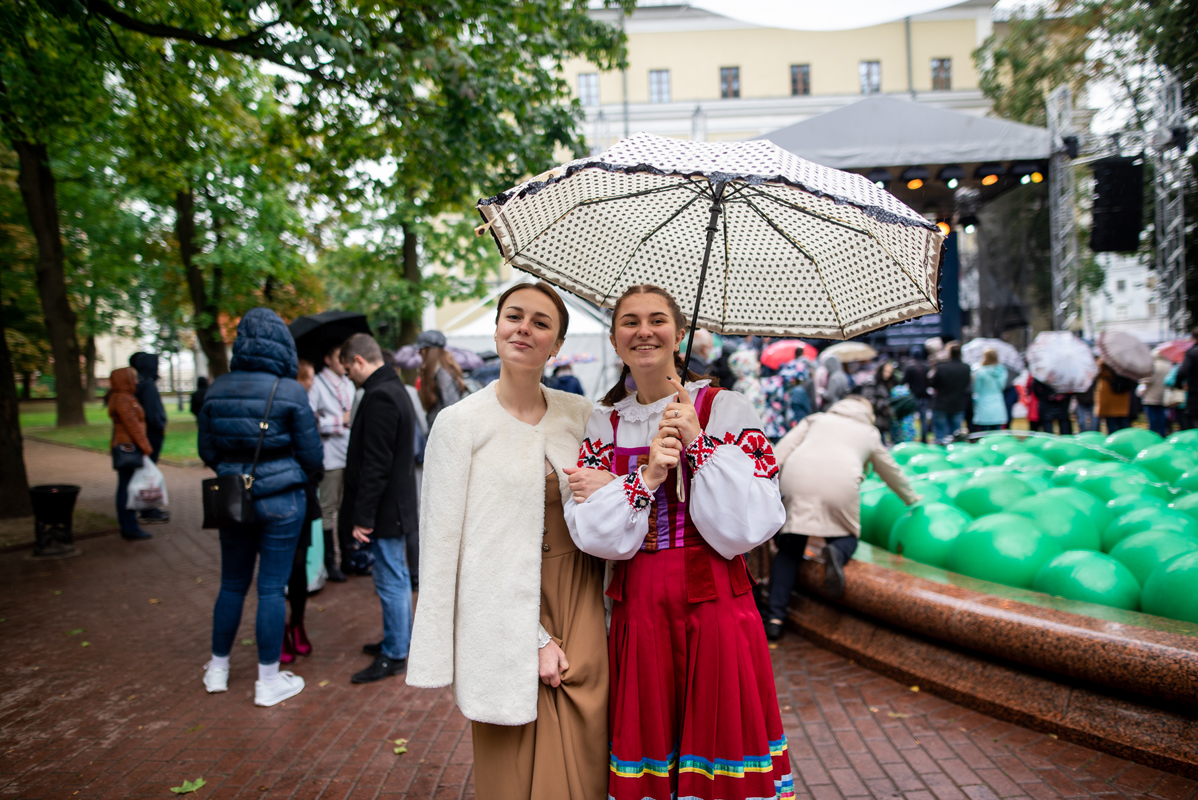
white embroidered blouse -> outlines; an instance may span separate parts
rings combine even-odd
[[[778,469],[769,440],[763,435],[761,422],[747,398],[733,391],[721,391],[715,396],[706,430],[687,447],[686,456],[694,476],[688,488],[688,511],[698,532],[722,556],[729,559],[746,552],[770,539],[786,520],[778,486]],[[647,535],[655,496],[644,487],[639,469],[624,478],[612,481],[579,505],[570,498],[565,505],[566,520],[575,543],[583,551],[603,559],[626,560],[636,555]],[[614,452],[612,410],[619,415],[619,447],[624,448],[647,448],[656,435],[665,408],[677,395],[672,395],[643,406],[633,394],[611,406],[597,406],[590,416],[577,466],[611,471]],[[693,399],[708,380],[687,383],[687,391]]]

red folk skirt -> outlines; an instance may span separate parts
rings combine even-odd
[[[768,647],[743,558],[726,561],[705,544],[638,553],[618,566],[609,594],[615,598],[609,642],[611,685],[609,712],[611,743],[609,793],[613,800],[691,800],[754,800],[768,798],[794,800],[794,783],[781,722]],[[695,573],[714,579],[716,597],[698,602],[688,601],[688,571],[693,598]],[[705,558],[710,562],[710,577],[701,561]]]

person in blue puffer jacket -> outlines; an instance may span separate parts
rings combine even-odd
[[[221,588],[214,609],[211,661],[205,666],[204,683],[208,692],[227,691],[230,655],[256,563],[259,559],[256,634],[259,662],[254,704],[269,707],[301,692],[304,686],[303,679],[279,668],[286,616],[284,594],[306,511],[305,484],[323,470],[323,448],[305,390],[295,379],[299,365],[294,341],[283,320],[268,308],[253,308],[239,321],[230,371],[216,379],[209,388],[198,418],[198,452],[205,465],[219,474],[249,474],[272,386],[278,381],[252,485],[256,523],[219,530],[222,564]]]

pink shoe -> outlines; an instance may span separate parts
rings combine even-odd
[[[300,656],[308,656],[312,653],[313,649],[302,622],[291,625],[295,653]]]
[[[280,664],[290,664],[294,662],[297,657],[291,625],[285,627],[282,647],[280,657]]]

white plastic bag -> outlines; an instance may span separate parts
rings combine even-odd
[[[127,509],[141,511],[167,507],[168,499],[164,476],[154,462],[147,457],[144,461],[143,465],[134,472],[129,482],[127,494]]]

